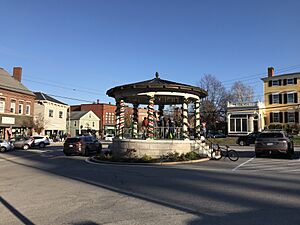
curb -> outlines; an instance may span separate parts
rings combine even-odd
[[[94,156],[92,158],[91,156],[88,160],[95,163],[111,164],[124,165],[170,165],[185,164],[189,164],[208,161],[211,159],[209,158],[204,158],[196,160],[183,161],[173,162],[169,162],[151,163],[138,163],[120,162],[114,162],[99,160],[95,159]]]

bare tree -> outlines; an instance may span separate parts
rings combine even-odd
[[[242,83],[241,81],[237,81],[232,85],[230,95],[230,101],[235,102],[243,103],[246,102],[252,102],[253,100],[253,98],[254,92],[252,87]]]
[[[41,133],[45,128],[46,122],[43,115],[40,112],[34,119],[33,123],[33,127],[36,133],[37,132],[38,134],[42,134]]]
[[[210,129],[215,129],[213,130],[220,129],[217,124],[224,123],[226,120],[226,108],[227,102],[230,98],[230,95],[220,81],[214,76],[210,74],[205,74],[201,79],[199,83],[200,87],[208,92],[208,94],[207,98],[202,101],[201,108],[201,119],[202,121],[207,123],[207,128]]]

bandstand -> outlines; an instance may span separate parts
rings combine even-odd
[[[128,84],[115,87],[107,91],[108,96],[115,98],[117,107],[116,112],[116,138],[113,139],[112,150],[115,157],[122,157],[129,150],[134,150],[136,157],[141,157],[145,155],[155,158],[157,158],[164,154],[171,152],[186,153],[195,150],[197,139],[200,139],[201,128],[200,123],[200,107],[201,99],[207,97],[207,92],[199,87],[183,84],[161,79],[160,78],[157,72],[154,79],[144,81],[136,83]],[[158,105],[158,116],[161,117],[164,115],[164,107],[170,105],[182,105],[182,120],[179,138],[175,139],[164,139],[155,137],[154,105]],[[140,139],[138,133],[138,107],[141,105],[147,105],[147,111],[148,125],[145,139]],[[133,105],[132,134],[130,138],[124,138],[125,116],[125,103],[129,103]],[[194,140],[190,140],[188,117],[188,105],[192,103],[195,117],[195,124],[193,136]]]

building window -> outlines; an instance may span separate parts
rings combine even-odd
[[[294,79],[292,78],[288,78],[290,79],[287,79],[286,83],[287,81],[287,85],[293,85],[294,83]]]
[[[59,111],[59,118],[63,118],[63,112],[61,111]]]
[[[16,103],[15,102],[11,102],[10,109],[11,114],[12,113],[16,113],[15,112]]]
[[[288,122],[290,123],[294,123],[295,121],[295,112],[288,112]]]
[[[232,115],[230,121],[230,131],[233,132],[247,132],[248,128],[248,121],[245,115]]]
[[[279,94],[272,94],[272,100],[273,98],[272,104],[279,104]]]
[[[1,99],[0,100],[0,113],[4,113],[5,111],[5,101]]]
[[[92,127],[95,127],[95,122],[92,122]]]
[[[30,115],[30,105],[26,105],[26,115]]]
[[[287,103],[294,103],[294,93],[287,93]]]
[[[23,104],[19,104],[18,107],[18,112],[19,114],[23,114]]]
[[[53,117],[53,110],[51,109],[49,109],[49,117]]]
[[[279,80],[273,80],[272,82],[272,86],[279,86]]]
[[[75,120],[74,123],[75,128],[77,125]]]
[[[278,112],[274,112],[273,115],[273,122],[275,123],[279,123],[280,121],[279,113]]]

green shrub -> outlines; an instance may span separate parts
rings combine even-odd
[[[187,159],[188,160],[195,160],[200,158],[200,155],[197,153],[192,151],[187,153],[186,152],[185,156]]]

